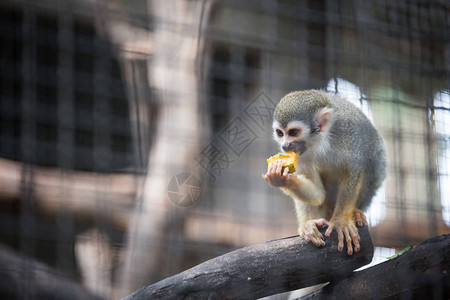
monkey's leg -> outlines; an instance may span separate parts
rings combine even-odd
[[[363,174],[353,174],[351,173],[345,176],[340,185],[334,212],[329,222],[329,226],[325,233],[325,236],[330,236],[332,230],[336,230],[338,237],[338,250],[342,251],[344,247],[344,238],[346,243],[348,255],[352,255],[355,252],[360,252],[360,237],[355,222],[355,218],[359,218],[360,222],[363,222],[363,216],[362,212],[356,209],[356,204],[359,193],[361,189]]]
[[[363,212],[360,210],[356,208],[355,207],[353,214],[353,218],[354,220],[360,227],[364,225],[363,224],[367,226],[368,224],[367,220]]]
[[[294,199],[295,208],[298,221],[298,233],[301,238],[308,242],[311,242],[318,247],[324,246],[325,244],[322,234],[319,232],[318,227],[320,227],[328,225],[328,221],[322,218],[318,218],[318,208],[307,204],[301,201]]]

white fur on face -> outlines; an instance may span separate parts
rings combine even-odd
[[[310,128],[303,122],[298,120],[294,121],[290,121],[284,129],[277,120],[274,120],[273,125],[273,133],[274,139],[282,148],[282,146],[291,142],[299,141],[309,136],[310,132]],[[293,129],[297,129],[300,133],[296,136],[289,136],[288,132]],[[279,130],[283,132],[283,136],[279,138],[276,131]]]

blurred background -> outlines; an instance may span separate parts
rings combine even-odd
[[[397,250],[450,231],[450,3],[444,0],[422,1],[385,1],[267,0],[263,1],[161,0],[108,1],[104,0],[2,0],[0,4],[0,221],[0,295],[6,298],[34,299],[40,284],[56,285],[60,279],[82,285],[88,295],[117,300],[137,289],[239,247],[298,234],[293,202],[261,178],[266,169],[266,158],[279,151],[271,136],[272,110],[281,97],[290,91],[315,88],[341,94],[364,111],[384,137],[388,155],[388,177],[367,212],[375,248],[374,263],[381,262]],[[60,289],[62,300],[70,289]],[[286,299],[294,295],[284,294],[277,299]],[[50,275],[42,278],[43,269]]]

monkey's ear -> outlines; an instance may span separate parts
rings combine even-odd
[[[325,108],[320,109],[316,115],[318,129],[322,132],[327,132],[331,127],[333,123],[333,109],[328,107],[323,107]]]

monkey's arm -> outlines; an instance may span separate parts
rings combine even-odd
[[[364,172],[356,173],[358,172],[348,172],[347,174],[343,175],[342,180],[339,185],[339,190],[333,214],[328,224],[328,228],[324,236],[330,236],[332,230],[336,230],[338,235],[338,250],[342,251],[344,244],[344,238],[347,245],[347,251],[348,255],[352,255],[354,250],[354,252],[359,252],[360,248],[360,237],[358,233],[358,229],[356,228],[355,221],[361,226],[363,222],[367,224],[363,213],[360,210],[356,208],[356,204],[361,188],[364,176]],[[354,247],[353,249],[352,243],[353,242]]]
[[[319,206],[325,201],[325,191],[318,172],[314,170],[308,172],[309,178],[303,174],[298,175],[294,174],[288,174],[288,170],[286,167],[282,173],[282,170],[283,161],[279,160],[269,164],[267,173],[262,177],[273,186],[278,187],[286,194],[290,196],[296,200],[300,200],[314,206]]]
[[[312,180],[308,179],[305,175],[301,174],[302,175],[292,175],[286,186],[280,187],[283,192],[296,200],[300,200],[310,205],[319,206],[323,204],[325,197],[325,191],[321,182],[320,179]]]
[[[282,172],[283,161],[279,160],[269,164],[267,173],[263,177],[271,185],[279,188],[286,194],[292,197],[294,201],[299,227],[298,234],[306,241],[311,241],[318,247],[326,245],[321,234],[317,228],[328,224],[327,220],[319,218],[320,205],[324,202],[325,196],[325,190],[319,175],[314,169],[310,170],[302,170],[312,179],[310,179],[303,174],[299,175],[293,174],[288,174],[287,168]]]
[[[298,222],[298,235],[308,242],[310,241],[318,247],[324,246],[325,244],[323,237],[318,228],[325,226],[328,226],[328,221],[320,217],[321,213],[319,212],[320,208],[315,206],[312,206],[302,201],[294,199],[296,214]]]

